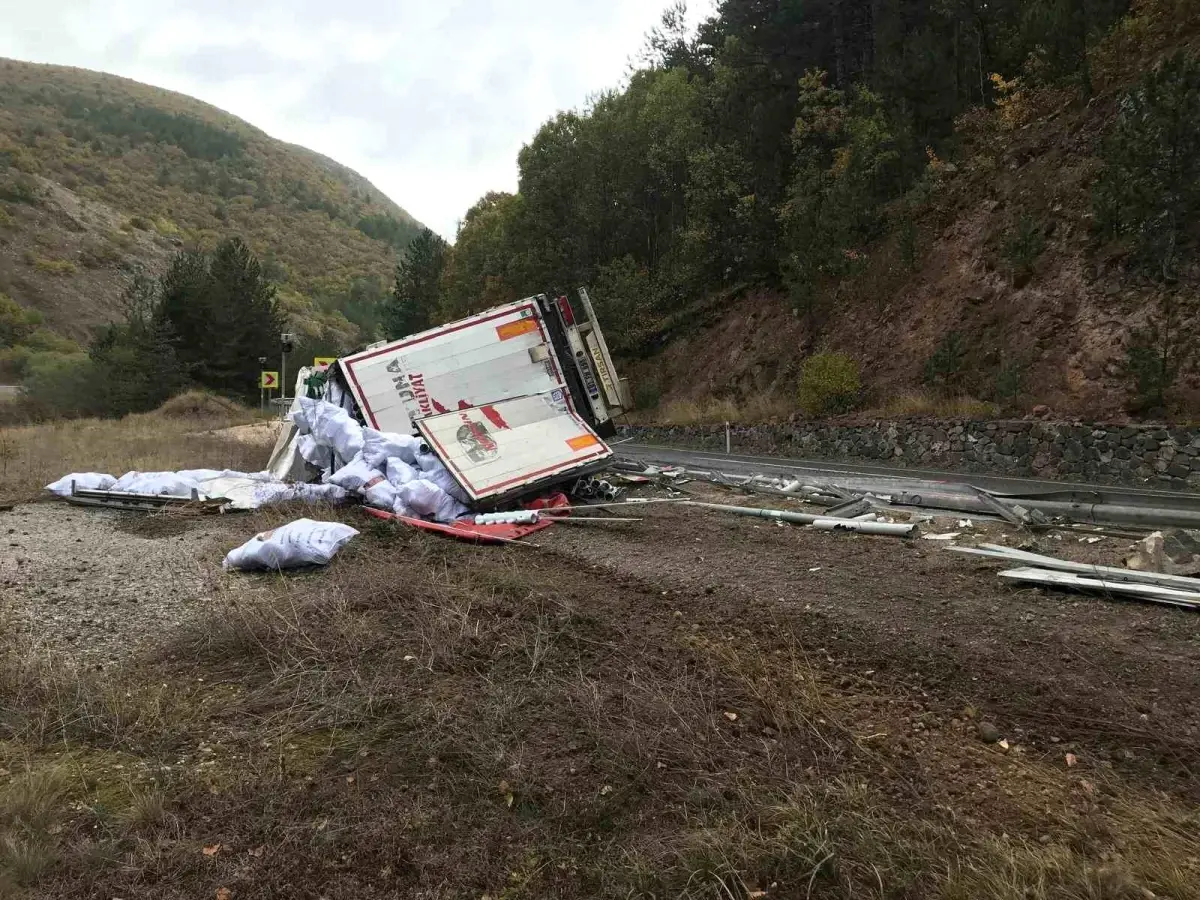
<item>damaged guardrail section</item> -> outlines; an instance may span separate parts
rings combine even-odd
[[[862,460],[900,467],[919,467],[1047,479],[1150,486],[1200,492],[1200,428],[1066,423],[1040,420],[994,421],[905,419],[890,421],[848,422],[803,422],[731,426],[732,452],[842,461]],[[669,445],[719,451],[725,451],[726,425],[673,426],[637,425],[623,429],[622,435],[639,443]]]

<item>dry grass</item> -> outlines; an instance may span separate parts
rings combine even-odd
[[[196,390],[191,390],[170,399],[155,411],[156,415],[169,419],[188,419],[208,423],[215,421],[224,421],[229,422],[244,421],[255,416],[252,411],[231,399],[207,392]]]
[[[1195,811],[1184,803],[1090,773],[1105,802],[1080,802],[1080,780],[1043,761],[1008,756],[948,730],[929,733],[918,755],[877,734],[912,731],[903,716],[921,692],[878,694],[842,683],[802,646],[803,628],[741,598],[715,598],[695,607],[648,584],[602,582],[572,559],[503,549],[479,550],[355,519],[363,534],[324,572],[291,576],[225,576],[215,613],[167,640],[159,652],[102,676],[34,665],[15,647],[0,670],[2,747],[21,747],[33,770],[53,751],[88,760],[119,752],[150,772],[173,766],[171,791],[145,783],[132,790],[88,771],[69,794],[34,784],[9,805],[27,811],[2,821],[38,821],[34,844],[12,844],[7,873],[48,897],[99,896],[209,896],[221,885],[237,896],[642,897],[728,898],[771,897],[1123,900],[1154,895],[1200,899]],[[289,515],[277,510],[238,523],[239,532],[272,527]],[[967,799],[947,791],[946,784],[965,777],[972,787]]]
[[[799,410],[796,403],[788,398],[778,395],[755,396],[740,402],[729,399],[715,399],[672,401],[653,410],[635,411],[628,414],[628,422],[637,425],[710,425],[728,422],[735,424],[758,424],[787,420]],[[878,407],[862,413],[864,417],[879,418],[929,417],[933,418],[987,420],[999,418],[1003,412],[998,405],[966,396],[950,397],[912,391],[892,397]]]
[[[923,417],[951,419],[989,420],[1000,418],[1002,411],[998,405],[966,396],[948,397],[913,391],[891,397],[880,407],[863,414],[871,417],[886,418]]]
[[[256,414],[227,400],[200,394],[188,394],[167,403],[160,411],[116,420],[73,420],[34,425],[0,428],[0,500],[21,501],[37,498],[45,485],[71,472],[106,472],[118,477],[128,471],[168,471],[199,468],[260,470],[271,447],[219,433],[220,429],[255,421]],[[264,433],[264,441],[272,439]]]
[[[754,396],[740,402],[729,399],[715,399],[672,401],[654,410],[636,411],[629,414],[629,421],[634,424],[682,425],[735,423],[740,424],[755,424],[788,419],[797,409],[795,402],[776,395]]]

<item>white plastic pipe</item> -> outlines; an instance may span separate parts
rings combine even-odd
[[[822,531],[847,531],[871,535],[885,535],[907,537],[916,537],[919,533],[919,527],[913,524],[900,524],[833,519],[821,519],[812,523],[811,528]]]
[[[474,524],[479,525],[504,524],[523,525],[531,525],[539,523],[539,511],[533,510],[531,511],[517,511],[482,514],[474,516]]]

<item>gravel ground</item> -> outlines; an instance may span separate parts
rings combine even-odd
[[[151,516],[76,508],[53,501],[20,506],[0,514],[0,613],[9,628],[32,638],[35,644],[101,667],[145,645],[204,608],[217,593],[222,546],[231,545],[230,523],[222,517],[184,518],[174,515]]]

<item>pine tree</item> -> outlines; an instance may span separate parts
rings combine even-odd
[[[445,264],[448,246],[444,240],[429,229],[425,230],[412,240],[397,267],[395,287],[391,296],[384,305],[382,319],[387,339],[394,340],[428,329],[432,324],[438,302],[440,280]]]
[[[253,399],[257,392],[258,358],[275,354],[284,321],[276,306],[274,285],[265,277],[261,264],[241,239],[236,237],[224,240],[210,256],[200,253],[180,253],[160,282],[156,316],[167,329],[176,355],[188,380],[229,396]]]

